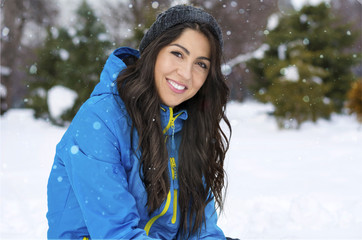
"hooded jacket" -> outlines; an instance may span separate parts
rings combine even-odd
[[[119,95],[117,89],[116,79],[120,71],[126,67],[122,59],[131,55],[139,57],[138,51],[130,48],[119,48],[110,55],[101,74],[100,80],[88,100],[83,104],[56,148],[56,153],[48,183],[48,208],[47,217],[49,226],[48,233],[48,239],[180,239],[179,232],[178,182],[177,178],[178,150],[183,122],[187,119],[187,111],[181,111],[173,114],[173,109],[165,106],[160,107],[161,123],[168,141],[166,141],[169,157],[170,190],[161,207],[150,215],[147,210],[147,193],[140,176],[139,161],[136,155],[140,156],[140,152],[134,153],[130,142],[131,120]],[[225,239],[222,230],[216,225],[217,217],[213,200],[205,208],[205,220],[199,236],[193,236],[192,239]],[[137,143],[137,132],[134,137]],[[149,171],[157,171],[156,168]]]

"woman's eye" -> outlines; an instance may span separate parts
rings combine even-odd
[[[182,54],[181,53],[176,51],[172,51],[171,53],[177,57],[180,58],[182,58]]]
[[[208,68],[206,64],[202,62],[199,62],[197,63],[201,68],[206,69]]]

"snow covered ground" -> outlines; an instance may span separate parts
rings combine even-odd
[[[243,239],[362,239],[362,130],[353,116],[334,115],[331,121],[320,120],[315,124],[305,123],[300,130],[278,130],[274,119],[266,114],[272,106],[251,102],[241,103],[232,103],[228,104],[228,114],[233,127],[233,133],[230,150],[227,156],[226,167],[229,182],[225,210],[218,221],[227,236]],[[47,210],[46,203],[46,186],[55,151],[55,146],[66,129],[53,126],[42,120],[35,120],[32,116],[32,111],[27,109],[13,109],[0,118],[1,137],[0,144],[0,185],[0,239],[45,239],[47,227],[45,215]]]

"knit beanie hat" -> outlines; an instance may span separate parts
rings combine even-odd
[[[184,5],[177,5],[170,8],[164,12],[158,15],[156,20],[151,26],[144,36],[140,43],[139,50],[141,54],[148,45],[159,36],[167,30],[178,24],[190,22],[204,24],[208,24],[211,28],[214,35],[218,38],[221,48],[223,48],[223,42],[222,33],[218,24],[214,17],[200,8]]]

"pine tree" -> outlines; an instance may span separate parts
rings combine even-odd
[[[140,1],[132,1],[132,7],[129,13],[132,15],[130,20],[133,24],[131,36],[124,40],[124,44],[131,47],[138,48],[141,41],[145,33],[150,27],[156,19],[158,14],[167,9],[171,5],[170,0],[154,1],[149,1],[144,0]]]
[[[271,31],[266,30],[265,43],[269,45],[269,50],[265,52],[264,59],[252,59],[247,63],[255,76],[255,83],[252,87],[256,98],[264,102],[274,103],[276,116],[280,127],[290,127],[291,122],[294,127],[298,128],[302,122],[310,120],[315,121],[320,117],[329,118],[332,111],[340,112],[344,105],[350,85],[355,79],[351,71],[351,67],[356,64],[360,56],[354,53],[349,53],[344,50],[353,43],[359,34],[351,30],[351,26],[340,24],[337,17],[332,14],[329,5],[323,3],[317,6],[306,6],[301,10],[290,15],[280,17],[278,26]]]
[[[38,52],[38,61],[32,66],[36,71],[30,69],[30,73],[36,76],[36,81],[29,83],[31,94],[28,105],[35,110],[35,117],[49,118],[54,123],[62,125],[66,121],[70,121],[74,116],[84,101],[89,97],[95,86],[99,81],[99,75],[105,62],[111,46],[105,27],[95,15],[90,6],[83,0],[77,11],[77,18],[74,26],[69,28],[59,27],[60,28],[52,27],[47,30],[47,37],[43,46]],[[50,115],[47,101],[49,89],[56,85],[60,85],[76,91],[78,96],[72,108],[62,114],[61,119],[55,119]]]

